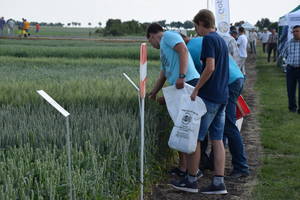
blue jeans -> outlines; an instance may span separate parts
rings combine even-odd
[[[286,81],[287,85],[288,101],[289,105],[288,107],[290,111],[295,111],[297,110],[296,99],[296,95],[297,81],[298,83],[298,112],[300,109],[300,68],[296,68],[288,65],[286,69]]]
[[[207,112],[207,113],[202,116],[198,138],[199,142],[204,140],[207,133],[209,130],[209,138],[212,140],[221,140],[223,139],[223,135],[225,120],[225,104],[217,104],[203,98],[202,99],[206,106]]]
[[[249,172],[249,168],[245,154],[242,138],[238,129],[236,125],[236,105],[238,96],[240,95],[243,88],[244,80],[243,78],[239,79],[238,79],[229,85],[229,96],[228,103],[226,107],[226,112],[225,110],[226,115],[225,120],[224,135],[228,140],[228,144],[229,150],[232,156],[232,160],[233,170],[236,172],[247,173]]]

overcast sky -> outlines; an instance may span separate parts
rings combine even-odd
[[[87,22],[91,22],[94,27],[100,21],[103,25],[110,18],[117,18],[123,21],[134,19],[140,22],[151,22],[166,19],[166,22],[191,20],[200,9],[207,8],[207,0],[131,0],[21,0],[1,0],[0,7],[0,16],[4,16],[6,19],[11,18],[19,20],[24,17],[29,21],[46,22],[60,22],[64,23],[73,22],[81,22],[83,26],[87,26]],[[300,0],[229,0],[230,8],[230,17],[232,22],[244,20],[254,24],[261,18],[268,18],[273,22],[278,21],[279,17],[285,14],[300,4]]]

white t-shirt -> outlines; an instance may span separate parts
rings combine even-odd
[[[249,34],[249,38],[248,36],[250,43],[252,41],[256,41],[258,37],[256,32],[250,32]]]
[[[263,32],[261,35],[261,42],[263,43],[267,43],[269,38],[269,35],[272,33],[268,32]]]
[[[243,34],[239,36],[237,42],[239,49],[239,53],[240,57],[245,58],[247,57],[247,46],[248,40],[245,34]]]

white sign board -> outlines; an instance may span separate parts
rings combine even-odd
[[[215,0],[215,10],[216,22],[217,32],[220,34],[229,34],[230,28],[230,15],[229,4],[229,0]]]
[[[41,96],[50,104],[61,113],[64,117],[67,117],[71,114],[68,112],[62,107],[51,97],[45,92],[42,90],[38,90],[37,93]]]

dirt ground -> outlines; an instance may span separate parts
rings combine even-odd
[[[253,186],[255,186],[257,179],[257,171],[260,165],[261,147],[259,133],[260,135],[259,124],[257,119],[258,105],[258,99],[256,94],[254,90],[254,86],[256,79],[256,73],[255,69],[256,61],[254,55],[248,54],[248,58],[246,63],[247,77],[243,92],[243,96],[246,100],[251,110],[251,115],[247,116],[244,121],[241,133],[243,137],[247,155],[248,159],[248,163],[250,167],[250,176],[233,181],[225,180],[225,183],[228,191],[228,195],[205,195],[198,193],[197,194],[182,192],[174,189],[167,184],[175,177],[170,177],[166,182],[155,185],[151,194],[147,195],[146,199],[151,200],[200,200],[198,199],[205,200],[209,199],[212,200],[244,200],[253,199],[251,197]],[[206,186],[211,182],[212,173],[209,171],[205,171],[203,178],[202,176],[198,182],[199,188]],[[230,173],[231,169],[231,158],[230,154],[226,148],[226,164],[225,175]]]

